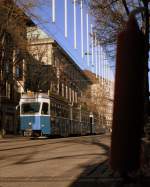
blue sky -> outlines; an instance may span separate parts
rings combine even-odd
[[[34,23],[35,21],[46,33],[57,41],[74,60],[80,67],[82,69],[88,69],[94,72],[96,71],[94,66],[91,65],[92,61],[92,57],[93,56],[89,55],[89,61],[90,65],[88,67],[87,60],[87,55],[84,55],[84,59],[83,57],[82,59],[81,52],[81,16],[80,5],[78,4],[76,9],[77,17],[77,47],[75,50],[74,45],[74,17],[73,0],[68,0],[68,9],[67,13],[68,21],[68,36],[66,39],[64,33],[65,33],[64,20],[64,0],[55,0],[56,4],[56,19],[55,23],[52,23],[52,0],[47,0],[42,2],[46,2],[46,5],[44,4],[38,7],[34,8],[34,14],[36,14],[39,19],[34,19]],[[93,19],[89,16],[89,45],[90,50],[88,52],[87,49],[87,39],[86,32],[87,34],[86,23],[86,14],[88,10],[88,9],[86,5],[84,5],[83,12],[83,27],[84,39],[83,37],[84,45],[84,54],[86,53],[90,53],[91,54],[90,23],[93,23]],[[109,64],[107,60],[106,59],[106,55],[103,53],[101,60],[105,58],[105,68],[107,68],[107,77],[109,74],[109,79],[113,79],[115,77],[114,76],[111,70],[108,65]],[[103,61],[101,65],[100,64],[100,69],[98,74],[103,75],[104,75],[103,65]],[[94,56],[94,58],[94,63],[96,60]],[[26,0],[27,2],[30,0]],[[106,77],[106,72],[105,75]]]

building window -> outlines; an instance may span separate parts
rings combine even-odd
[[[74,94],[74,90],[72,90],[72,100],[74,103],[75,99]]]
[[[5,72],[8,73],[9,73],[9,64],[7,63],[5,63]]]
[[[7,96],[10,100],[11,94],[11,90],[10,85],[7,81],[6,83],[6,98]]]
[[[66,99],[66,87],[65,84],[63,90],[64,88],[64,96]]]
[[[75,90],[75,103],[77,103],[77,92]]]
[[[62,96],[62,85],[63,84],[59,83],[59,95]]]
[[[64,84],[62,82],[62,95],[64,98]]]
[[[52,65],[55,67],[57,67],[57,58],[54,54],[53,57]]]
[[[66,85],[66,99],[68,99],[68,87]]]
[[[16,78],[18,79],[22,79],[23,77],[23,63],[22,63],[18,65],[17,65],[15,70]]]
[[[17,65],[16,70],[16,77],[18,78],[20,73],[19,72],[19,67]]]
[[[72,91],[70,87],[69,90],[69,99],[70,103],[72,100],[72,96],[70,95],[72,95]]]

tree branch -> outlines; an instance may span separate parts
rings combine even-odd
[[[126,11],[126,12],[129,17],[130,12],[128,7],[127,4],[126,0],[122,0],[122,2]]]

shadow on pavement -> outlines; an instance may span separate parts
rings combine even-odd
[[[98,140],[94,138],[92,138],[89,140],[87,140],[83,138],[84,139],[77,139],[67,140],[63,141],[63,143],[67,143],[67,145],[59,145],[60,141],[56,142],[43,142],[39,144],[33,145],[20,146],[18,147],[8,148],[2,149],[6,151],[11,150],[17,149],[30,148],[34,149],[38,147],[45,146],[50,144],[54,144],[58,143],[58,146],[51,149],[53,151],[57,149],[63,148],[67,146],[67,147],[72,146],[76,144],[89,145],[87,144],[92,145],[90,144],[98,146],[102,151],[103,149],[103,153],[91,153],[84,155],[86,154],[75,154],[65,155],[53,157],[46,158],[42,159],[33,160],[32,161],[29,153],[25,154],[24,155],[26,158],[29,158],[29,159],[23,159],[15,163],[16,164],[29,164],[33,163],[44,162],[49,160],[66,159],[81,159],[83,156],[83,159],[86,155],[86,157],[96,155],[97,157],[100,156],[108,156],[109,154],[109,146],[106,145],[102,143],[98,142]],[[20,156],[23,154],[17,155],[17,151],[16,154],[12,155],[8,155],[7,159],[9,156],[10,158],[13,157]],[[35,151],[37,152],[36,153],[42,152],[39,149]],[[28,157],[28,154],[29,154],[30,156]],[[44,151],[46,151],[45,149]],[[34,154],[35,156],[35,153]]]
[[[89,172],[89,168],[87,167],[84,168],[84,170],[78,178],[72,182],[72,184],[68,186],[70,187],[149,187],[150,185],[150,177],[143,176],[139,176],[135,177],[132,181],[125,182],[122,178],[118,176],[114,176],[113,173],[109,173],[109,171],[107,163],[105,161],[104,163],[97,165],[93,165],[89,166],[96,169],[94,170],[93,168],[93,171]],[[105,165],[106,163],[106,166],[103,165]]]
[[[3,155],[1,155],[1,160],[2,160],[17,158],[15,162],[11,163],[11,165],[23,165],[37,163],[49,161],[54,160],[73,159],[77,160],[78,159],[83,159],[86,157],[94,156],[94,154],[97,158],[100,157],[104,157],[108,156],[109,150],[109,146],[106,145],[99,142],[98,142],[97,138],[94,137],[89,140],[88,140],[84,138],[78,139],[79,138],[72,139],[68,140],[70,139],[63,140],[63,142],[59,140],[55,142],[43,141],[39,143],[41,144],[34,144],[22,146],[17,146],[8,148],[4,147],[4,148],[0,150],[1,152],[6,151],[10,151],[14,150],[14,153],[12,154],[3,153],[5,154]],[[50,149],[46,146],[56,144],[58,145],[54,147],[50,150],[53,151],[62,148],[68,147],[72,146],[76,144],[89,145],[95,145],[101,148],[102,151],[103,149],[102,153],[91,153],[87,154],[81,153],[72,154],[58,155],[54,157],[51,156],[46,158],[41,159],[33,158],[38,153],[47,151]],[[23,152],[19,152],[16,150],[24,149],[26,148],[31,149],[30,152],[27,153]],[[43,147],[41,151],[41,147],[45,146],[44,150],[43,151]],[[64,144],[62,145],[61,143],[63,143]],[[65,142],[66,144],[64,145]],[[7,158],[6,155],[6,154],[7,154]]]
[[[150,175],[147,176],[143,174],[140,175],[140,174],[134,178],[128,181],[124,181],[119,175],[114,174],[111,170],[109,166],[109,162],[110,161],[106,160],[103,162],[88,166],[84,166],[83,171],[78,177],[69,187],[149,187],[150,185]],[[97,145],[101,148],[105,150],[107,157],[109,154],[109,146],[108,146],[97,141],[93,140],[92,144]],[[82,141],[84,142],[81,142],[86,144],[88,142]]]

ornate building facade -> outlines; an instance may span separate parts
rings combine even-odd
[[[91,79],[92,83],[90,87],[91,101],[94,108],[97,112],[99,117],[99,125],[107,130],[111,132],[113,107],[114,87],[114,82],[110,80],[102,78],[103,77],[97,77],[96,79],[96,75],[90,71],[88,70],[84,70],[85,74]]]
[[[75,62],[65,51],[59,44],[40,29],[36,27],[31,27],[28,37],[28,41],[30,42],[29,49],[32,59],[34,56],[34,61],[30,60],[26,67],[27,73],[25,84],[25,89],[36,91],[40,90],[44,92],[48,91],[52,94],[56,94],[72,103],[77,104],[82,94],[87,87],[92,82],[88,78],[80,68]]]

